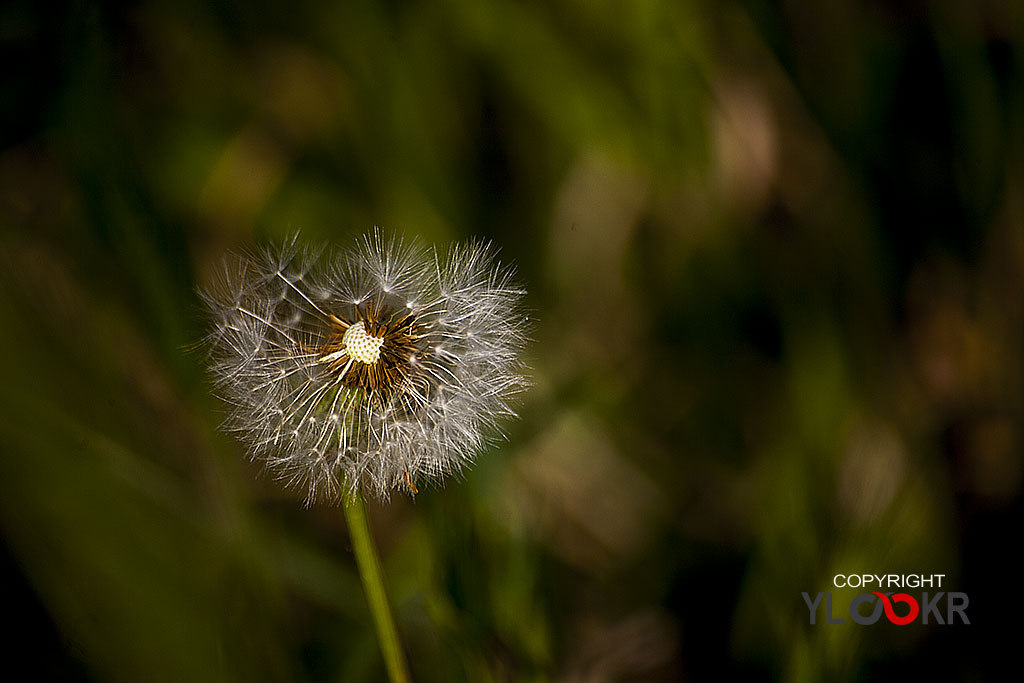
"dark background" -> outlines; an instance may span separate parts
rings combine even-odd
[[[1024,330],[1024,90],[1021,77],[1024,13],[1016,2],[684,1],[213,3],[154,1],[122,5],[14,0],[0,7],[0,594],[4,613],[3,677],[81,681],[378,681],[384,672],[338,508],[313,507],[245,461],[241,447],[216,430],[224,409],[210,394],[196,343],[205,331],[195,286],[208,280],[226,252],[289,234],[346,245],[374,224],[439,244],[478,235],[494,239],[526,284],[536,325],[530,357],[536,383],[503,445],[485,452],[465,476],[370,509],[414,676],[418,681],[987,680],[1019,657],[1019,570],[1009,553],[1020,544]],[[800,592],[832,591],[841,610],[859,590],[834,589],[833,574],[945,573],[947,588],[969,593],[971,626],[811,625]]]

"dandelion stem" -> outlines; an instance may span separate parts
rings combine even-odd
[[[368,524],[365,506],[361,492],[357,490],[354,495],[347,496],[343,506],[355,557],[366,596],[375,624],[387,672],[391,683],[409,683],[410,679],[404,653],[397,632],[385,589],[378,554]]]

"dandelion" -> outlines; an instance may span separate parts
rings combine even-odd
[[[510,401],[528,385],[521,358],[527,319],[519,307],[524,292],[513,284],[513,270],[498,263],[490,243],[476,241],[454,246],[444,253],[374,230],[347,253],[301,246],[296,235],[281,248],[270,248],[226,263],[220,281],[201,294],[214,320],[209,340],[211,367],[219,392],[231,406],[225,425],[246,443],[252,457],[282,478],[307,492],[307,501],[342,498],[353,549],[391,682],[409,681],[408,670],[384,588],[380,563],[367,523],[362,490],[386,499],[396,489],[417,493],[417,486],[461,471],[485,443],[501,434],[500,419],[514,414]]]
[[[362,489],[386,499],[394,489],[416,494],[418,486],[459,472],[489,440],[501,435],[501,418],[515,415],[510,401],[527,386],[521,356],[527,319],[520,307],[524,291],[513,284],[513,270],[499,264],[490,243],[476,241],[454,246],[444,253],[374,230],[347,253],[301,246],[296,236],[279,248],[269,248],[226,264],[220,281],[201,294],[214,319],[209,342],[212,372],[219,392],[231,407],[225,425],[247,444],[251,456],[290,484],[306,491],[308,503],[318,499],[334,500]]]

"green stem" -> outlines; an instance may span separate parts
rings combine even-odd
[[[343,507],[358,568],[366,596],[375,624],[385,664],[391,683],[409,683],[410,679],[404,653],[397,632],[385,589],[378,554],[368,525],[366,511],[361,492],[356,491],[355,495],[347,496]]]

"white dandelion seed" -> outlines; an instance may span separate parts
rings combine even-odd
[[[453,246],[446,254],[373,231],[346,254],[301,247],[296,236],[281,248],[268,249],[226,264],[220,282],[200,293],[214,319],[209,339],[212,372],[220,395],[232,406],[225,425],[247,443],[251,456],[290,484],[308,491],[307,500],[334,499],[362,488],[386,499],[396,487],[416,493],[417,482],[442,479],[466,466],[483,445],[501,433],[500,419],[515,415],[510,401],[529,385],[521,358],[527,321],[519,305],[525,292],[513,284],[513,269],[499,265],[489,243],[478,241]]]

